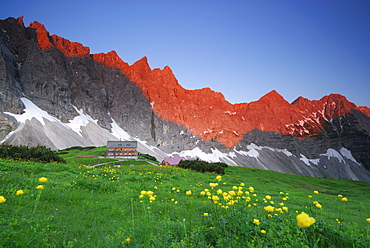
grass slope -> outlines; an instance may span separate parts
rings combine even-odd
[[[370,215],[370,185],[363,182],[305,177],[249,168],[227,167],[225,176],[216,179],[217,174],[196,172],[173,167],[160,167],[150,165],[144,161],[137,161],[134,167],[130,166],[133,161],[122,162],[121,168],[117,168],[110,164],[92,168],[83,165],[97,162],[93,161],[88,162],[77,156],[96,155],[102,152],[102,147],[89,150],[69,150],[67,154],[62,155],[68,162],[67,164],[26,162],[4,159],[0,161],[0,196],[7,201],[0,203],[0,247],[369,247],[369,234],[370,224],[366,220]],[[298,227],[296,217],[301,211],[316,219],[314,224],[306,228]],[[38,182],[39,177],[48,177],[48,182]],[[266,206],[275,207],[273,212],[265,211]],[[323,208],[315,207],[314,201],[318,202]],[[23,190],[24,194],[16,195],[17,190]],[[45,189],[35,189],[39,185],[43,185]],[[341,201],[344,197],[349,201]]]

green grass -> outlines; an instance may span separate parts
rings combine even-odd
[[[152,166],[143,161],[137,161],[134,167],[128,166],[134,162],[129,160],[119,168],[109,165],[89,168],[82,164],[76,156],[86,155],[86,151],[72,151],[64,154],[67,164],[25,162],[0,159],[0,196],[6,197],[6,201],[0,204],[0,247],[369,247],[369,234],[370,224],[366,220],[370,215],[370,185],[362,182],[307,177],[283,174],[275,172],[248,168],[228,167],[220,182],[216,180],[216,174],[191,171],[169,166],[165,167]],[[315,218],[317,223],[303,229],[297,225],[296,216],[303,211]],[[283,202],[288,211],[275,211],[270,214],[263,208],[270,205],[280,209]],[[225,202],[222,195],[217,193],[218,188],[232,196],[232,191],[237,193]],[[152,202],[147,194],[140,197],[142,190],[154,192]],[[207,197],[207,190],[211,196],[216,196],[220,198],[216,203]],[[38,182],[39,177],[47,177],[49,181],[44,183]],[[314,206],[313,201],[319,202],[322,206],[321,210]],[[40,184],[45,185],[44,189],[38,190],[34,187]],[[16,195],[16,190],[24,190],[24,195]],[[213,190],[208,183],[219,183]],[[92,149],[91,153],[100,153],[101,149]],[[259,226],[253,223],[254,218],[260,220]],[[339,194],[347,198],[348,202],[343,202]],[[243,194],[239,195],[237,187],[241,187]],[[255,192],[249,192],[249,187],[254,187]],[[267,195],[271,196],[271,200],[266,199]]]

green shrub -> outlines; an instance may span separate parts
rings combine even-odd
[[[4,144],[0,145],[0,158],[10,158],[15,159],[28,160],[40,162],[58,162],[63,163],[67,162],[62,158],[55,154],[56,153],[49,148],[47,148],[43,146],[29,147],[25,146],[16,146]]]
[[[198,160],[182,160],[177,166],[181,168],[193,170],[201,172],[214,172],[218,174],[225,174],[225,168],[227,168],[227,164],[218,162],[216,163],[211,163],[197,159]]]
[[[138,153],[138,156],[144,158],[154,161],[158,161],[157,160],[155,157],[148,154],[146,154]]]

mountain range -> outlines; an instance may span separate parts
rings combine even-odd
[[[184,89],[178,82],[169,66],[162,69],[150,69],[146,56],[131,65],[123,61],[115,52],[91,54],[89,48],[80,44],[49,33],[43,24],[34,21],[26,28],[21,17],[16,19],[11,17],[0,21],[0,142],[28,146],[42,145],[58,150],[73,146],[103,146],[109,140],[138,140],[139,152],[151,154],[160,160],[168,156],[184,156],[190,159],[198,158],[214,162],[220,161],[235,166],[243,166],[274,170],[285,173],[332,178],[358,180],[370,183],[370,109],[365,106],[357,106],[338,94],[331,94],[318,100],[309,100],[301,96],[289,104],[277,91],[271,91],[256,101],[248,103],[230,104],[222,94],[207,88],[192,90]]]

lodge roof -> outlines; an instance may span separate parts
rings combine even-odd
[[[137,141],[107,141],[107,148],[113,148],[122,147],[126,148],[129,147],[133,148],[137,148]]]
[[[188,160],[184,157],[165,157],[164,160],[166,162],[170,165],[177,165],[181,162],[180,161],[184,160]]]

